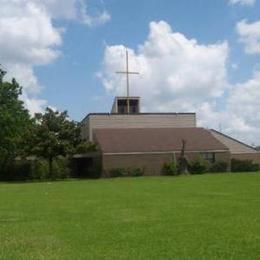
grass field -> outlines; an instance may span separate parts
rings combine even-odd
[[[260,259],[260,173],[256,174],[211,174],[198,176],[125,178],[81,181],[70,181],[50,183],[9,184],[0,184],[0,259],[103,259],[208,259]]]

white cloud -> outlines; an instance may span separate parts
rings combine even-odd
[[[15,77],[20,84],[24,87],[24,92],[23,99],[31,112],[39,112],[48,102],[37,98],[37,96],[42,88],[34,72],[35,66],[50,64],[58,58],[60,54],[59,48],[62,43],[62,38],[63,28],[54,27],[53,19],[72,19],[84,24],[85,22],[82,17],[83,13],[91,22],[88,26],[105,23],[108,19],[109,15],[105,13],[99,16],[92,16],[88,14],[85,3],[80,0],[0,0],[0,62],[7,69],[9,77]]]
[[[237,33],[238,33],[240,37],[240,41],[245,44],[245,51],[250,54],[260,53],[260,21],[257,21],[253,23],[249,23],[245,20],[241,20],[243,21],[238,22],[236,26]]]
[[[238,127],[235,131],[251,135],[254,134],[256,135],[258,140],[260,140],[260,101],[259,103],[260,97],[260,71],[256,71],[251,79],[243,83],[237,84],[232,90],[227,101],[227,105],[228,111],[240,119],[240,122],[242,122],[242,126]]]
[[[90,27],[95,26],[102,25],[110,21],[111,17],[109,13],[105,10],[104,10],[100,13],[94,14],[90,14],[88,6],[88,0],[44,0],[46,1],[38,0],[29,0],[35,2],[39,5],[40,5],[49,13],[52,18],[59,19],[59,18],[77,20],[77,21]]]
[[[252,6],[254,5],[256,0],[229,0],[230,4],[234,5],[237,4],[247,6]]]
[[[43,0],[34,0],[37,4],[42,6],[43,9],[44,7],[51,17],[59,19],[59,18],[68,19],[76,19],[77,17],[77,5],[76,7],[77,0]]]
[[[86,25],[91,27],[96,26],[102,25],[106,23],[111,20],[111,16],[110,15],[106,10],[94,16],[93,15],[89,15],[87,11],[87,5],[85,1],[83,0],[79,0],[80,9],[79,12],[79,16],[82,23]]]
[[[230,85],[227,79],[227,73],[229,48],[227,42],[220,42],[206,45],[199,43],[194,39],[189,39],[180,33],[172,31],[171,27],[165,22],[150,22],[150,31],[147,40],[137,48],[137,52],[129,48],[129,60],[130,70],[139,71],[141,75],[135,75],[131,76],[131,85],[130,94],[134,95],[138,95],[142,97],[144,111],[177,112],[193,111],[197,112],[199,125],[206,127],[219,129],[220,124],[225,132],[250,143],[260,137],[256,129],[259,129],[260,125],[258,111],[260,111],[260,74],[256,73],[252,79],[247,82],[233,86]],[[125,68],[125,46],[120,45],[106,46],[104,57],[102,70],[99,75],[106,90],[116,95],[126,95],[126,90],[125,77],[114,73]]]
[[[37,99],[30,97],[28,97],[26,93],[27,92],[23,93],[23,94],[21,99],[23,100],[26,107],[30,112],[33,116],[35,113],[39,113],[42,112],[45,107],[47,106],[48,102],[45,100],[41,99]]]
[[[0,62],[7,68],[9,77],[15,77],[20,84],[24,87],[24,94],[23,98],[28,108],[32,111],[39,111],[45,102],[36,98],[35,94],[39,93],[41,88],[35,75],[33,70],[34,66],[48,64],[55,60],[59,55],[59,53],[56,49],[62,42],[60,31],[52,25],[51,18],[44,8],[32,1],[0,0],[1,9],[0,10]]]
[[[147,99],[155,99],[162,98],[167,102],[171,102],[173,97],[177,99],[184,96],[188,99],[204,100],[205,91],[209,97],[217,97],[222,95],[223,91],[227,86],[225,65],[228,55],[228,45],[226,42],[209,45],[202,45],[193,39],[187,39],[184,35],[172,31],[169,25],[162,21],[160,22],[151,22],[150,27],[150,32],[147,40],[144,44],[140,45],[137,52],[129,50],[130,65],[133,70],[140,71],[140,76],[136,76],[132,77],[132,92],[147,97]],[[103,82],[106,89],[120,95],[125,94],[125,86],[124,79],[113,72],[124,68],[125,60],[125,46],[115,45],[117,46],[107,46],[104,59]],[[146,102],[146,106],[150,108],[151,102]]]

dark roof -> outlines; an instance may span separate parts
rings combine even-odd
[[[114,98],[114,100],[119,99],[141,99],[141,97],[139,96],[129,96],[131,97],[123,96],[117,96]]]
[[[111,115],[116,116],[128,116],[145,115],[196,115],[196,113],[194,112],[186,112],[182,113],[174,112],[164,112],[160,113],[156,112],[138,113],[134,114],[127,114],[111,113],[102,112],[100,113],[91,113],[87,114],[83,120],[80,122],[82,122],[88,118],[88,117],[93,116]]]
[[[228,150],[228,148],[214,137],[209,130],[201,128],[145,128],[141,129],[94,129],[94,137],[101,149],[103,153],[120,153],[143,152],[158,152],[177,151],[181,151],[182,147],[182,140],[186,140],[186,151],[207,151]]]

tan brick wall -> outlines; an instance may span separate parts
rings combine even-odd
[[[165,162],[169,162],[173,160],[174,156],[175,155],[171,154],[129,154],[125,155],[103,155],[102,162],[104,174],[105,172],[106,176],[110,169],[119,168],[127,168],[132,167],[145,168],[145,175],[160,175],[162,167]],[[229,152],[224,152],[222,153],[216,153],[216,161],[225,161],[230,163],[230,156]],[[191,161],[200,157],[199,153],[187,153],[186,155],[187,159]],[[176,154],[175,156],[177,160],[180,154]]]
[[[260,152],[256,153],[250,153],[236,154],[232,154],[232,156],[231,157],[235,159],[242,160],[252,160],[256,163],[260,164]]]
[[[228,171],[232,170],[231,169],[231,156],[230,152],[226,152],[222,153],[217,153],[215,154],[215,158],[216,162],[227,162],[228,164]]]
[[[105,115],[91,115],[82,121],[82,134],[83,138],[93,141],[93,129],[116,128],[161,128],[184,127],[196,127],[196,114],[159,114],[161,115],[153,114],[142,114],[120,115],[109,114]]]

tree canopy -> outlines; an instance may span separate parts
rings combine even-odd
[[[70,120],[66,111],[59,112],[47,107],[44,113],[39,113],[31,117],[22,100],[21,101],[22,88],[14,79],[10,82],[4,81],[5,71],[0,69],[0,174],[2,177],[12,173],[10,169],[15,165],[15,160],[19,158],[24,159],[34,155],[36,159],[42,158],[48,161],[49,167],[49,178],[53,178],[53,161],[59,156],[70,158],[74,153],[83,153],[96,150],[96,145],[82,141],[80,124],[74,121]]]
[[[24,104],[19,98],[22,93],[22,89],[20,85],[13,78],[12,82],[5,82],[4,80],[5,72],[0,69],[0,166],[5,167],[8,161],[13,159],[20,153],[23,148],[22,145],[24,137],[27,133],[27,131],[32,123],[28,110],[25,109]]]
[[[70,156],[76,151],[77,147],[81,142],[80,127],[76,122],[70,121],[68,115],[66,111],[62,112],[55,111],[50,108],[46,108],[45,113],[39,113],[34,116],[36,120],[34,128],[33,135],[31,138],[31,143],[32,147],[31,149],[31,153],[37,156],[47,159],[49,163],[49,174],[51,179],[53,177],[52,168],[52,164],[54,159],[58,156]]]

